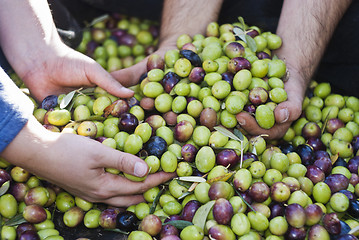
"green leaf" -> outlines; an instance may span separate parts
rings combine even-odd
[[[245,36],[246,35],[244,31],[240,28],[236,26],[233,28],[233,31],[234,35],[240,38],[241,40],[246,41]]]
[[[0,196],[4,195],[8,190],[10,186],[10,180],[9,180],[5,182],[4,182],[0,188]]]
[[[256,155],[257,155],[257,151],[255,145],[254,144],[252,145],[253,147],[251,152]]]
[[[160,197],[163,193],[165,189],[163,186],[162,188],[156,196],[151,206],[149,214],[153,214],[155,211],[157,205],[159,201]]]
[[[239,16],[238,19],[242,26],[244,31],[246,31],[246,25],[244,21],[243,17]]]
[[[193,223],[188,221],[182,220],[174,220],[172,221],[167,222],[162,224],[165,225],[169,224],[174,226],[178,229],[181,230],[188,226],[194,225],[193,224]]]
[[[183,199],[187,196],[192,194],[192,192],[186,191],[188,192],[184,192],[178,199],[179,200]]]
[[[191,185],[191,183],[182,181],[177,179],[176,178],[177,183],[182,186],[187,188],[188,189]]]
[[[248,207],[254,212],[256,212],[254,208],[248,203],[238,191],[238,190],[234,188],[236,193],[237,193],[237,194]]]
[[[225,128],[220,126],[216,126],[215,128],[214,126],[214,129],[220,132],[224,135],[234,140],[236,140],[242,142],[242,140],[232,133],[232,132]]]
[[[250,49],[254,52],[258,51],[257,50],[256,42],[255,41],[252,37],[246,34],[245,37],[246,41],[245,41]]]
[[[242,142],[244,139],[244,135],[243,134],[239,129],[235,128],[234,127],[234,132],[233,132],[235,136],[237,136]]]
[[[74,90],[72,91],[67,94],[66,95],[62,100],[60,103],[60,108],[63,109],[67,107],[72,100],[77,90]]]
[[[80,91],[82,94],[87,94],[94,93],[94,89],[96,88],[87,88]]]
[[[205,225],[208,215],[210,212],[215,203],[215,200],[211,200],[213,201],[210,201],[200,207],[199,207],[194,216],[192,222],[195,225],[201,228],[202,229],[204,229]]]
[[[16,215],[7,221],[5,222],[4,226],[16,226],[22,223],[27,222],[24,218],[22,213],[20,213]]]
[[[202,178],[204,177],[194,176],[187,176],[183,177],[180,177],[174,178],[181,181],[192,182],[206,182],[206,179]]]
[[[93,21],[89,24],[88,25],[87,27],[90,27],[109,18],[109,15],[107,14],[103,15],[102,15],[92,20]]]

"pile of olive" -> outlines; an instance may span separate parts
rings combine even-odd
[[[154,109],[170,118],[174,118],[179,114],[186,114],[195,119],[199,119],[203,109],[208,113],[208,124],[203,124],[211,129],[217,122],[227,128],[234,128],[237,124],[236,115],[242,111],[246,111],[254,115],[258,123],[262,128],[269,129],[274,125],[275,121],[273,111],[277,104],[287,100],[287,95],[284,89],[283,79],[286,75],[286,66],[283,61],[272,55],[271,51],[280,47],[282,42],[280,37],[269,32],[262,33],[257,27],[247,28],[239,23],[235,24],[224,24],[220,26],[216,23],[211,23],[208,27],[206,36],[198,34],[192,37],[186,34],[181,35],[177,40],[177,49],[167,51],[163,59],[156,55],[152,55],[147,62],[147,74],[139,85],[136,97],[141,98],[141,105],[144,109],[149,111]],[[246,29],[242,35],[234,33],[236,29]]]
[[[102,66],[110,72],[113,71],[129,67],[137,63],[156,50],[158,41],[159,31],[158,23],[133,17],[128,17],[123,15],[113,14],[103,19],[101,18],[92,25],[83,31],[83,39],[77,49],[79,51],[93,58]]]
[[[263,33],[256,27],[248,27],[242,22],[233,24],[209,24],[206,36],[198,35],[191,37],[184,34],[178,38],[177,49],[168,51],[163,58],[152,54],[147,63],[148,71],[139,84],[133,87],[136,96],[129,99],[119,99],[98,87],[56,96],[47,96],[34,112],[34,116],[49,130],[86,136],[115,149],[137,155],[144,159],[150,168],[150,174],[160,171],[176,172],[179,178],[171,180],[168,184],[152,188],[144,193],[145,202],[123,209],[93,204],[70,194],[32,175],[22,168],[12,166],[2,159],[0,163],[0,213],[2,217],[1,239],[13,239],[27,235],[36,236],[40,239],[63,239],[54,227],[49,209],[62,212],[63,222],[67,227],[76,227],[82,224],[88,228],[105,228],[128,233],[128,239],[162,239],[166,240],[229,239],[356,239],[353,229],[359,226],[359,179],[358,175],[359,98],[333,94],[328,83],[313,83],[303,103],[303,115],[291,127],[281,141],[266,142],[265,136],[246,136],[239,130],[235,115],[242,111],[253,113],[261,127],[270,128],[274,123],[273,110],[276,104],[286,100],[286,94],[283,87],[286,70],[284,62],[271,56],[271,51],[281,46],[280,37],[268,32]],[[132,181],[141,181],[145,179],[125,174]],[[105,169],[114,174],[124,174],[115,169]]]

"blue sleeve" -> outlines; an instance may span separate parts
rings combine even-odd
[[[34,106],[32,102],[25,94],[21,92],[4,71],[0,67],[0,152],[2,152],[11,141],[12,141],[27,122],[30,116],[32,115]]]

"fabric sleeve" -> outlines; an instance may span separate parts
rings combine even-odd
[[[0,67],[0,152],[2,152],[11,141],[12,141],[27,122],[29,118],[33,113],[34,105],[30,99],[23,93],[21,91],[13,82],[4,71]]]

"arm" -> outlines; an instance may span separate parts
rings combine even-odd
[[[92,86],[97,85],[102,87],[112,94],[123,97],[128,97],[132,96],[133,92],[125,88],[108,73],[98,64],[93,60],[84,55],[79,53],[65,45],[61,40],[57,32],[46,0],[0,0],[1,7],[0,10],[0,44],[9,62],[20,77],[22,78],[34,97],[40,101],[48,95],[53,94],[57,95],[84,86]]]
[[[277,30],[277,34],[283,39],[283,45],[275,54],[286,62],[289,78],[285,85],[288,96],[288,100],[278,105],[275,110],[276,125],[271,129],[267,130],[261,129],[252,117],[245,113],[238,114],[237,118],[242,127],[247,130],[250,134],[257,135],[262,133],[266,133],[272,138],[279,138],[283,136],[292,123],[300,116],[302,104],[307,86],[313,75],[319,63],[327,45],[339,21],[351,3],[351,0],[337,1],[316,1],[312,0],[298,1],[288,0],[284,2]]]
[[[105,172],[104,168],[108,167],[119,169],[124,172],[141,177],[145,176],[149,169],[146,163],[136,156],[118,151],[91,139],[73,134],[63,133],[55,133],[47,130],[32,116],[33,104],[15,85],[0,68],[0,156],[5,158],[9,162],[51,182],[63,188],[69,192],[92,202],[103,202],[115,206],[128,206],[143,201],[142,193],[148,189],[170,179],[174,175],[162,172],[150,175],[144,182],[133,182],[121,176]]]
[[[210,3],[205,0],[190,1],[182,0],[166,0],[164,3],[161,24],[159,49],[153,54],[157,54],[163,57],[167,50],[176,49],[176,41],[179,35],[187,33],[191,36],[201,33],[205,34],[207,25],[213,21],[217,21],[223,0],[210,1]],[[146,72],[146,68],[147,58],[139,63],[129,68],[113,72],[112,75],[127,87],[138,83],[138,80],[141,75]]]

